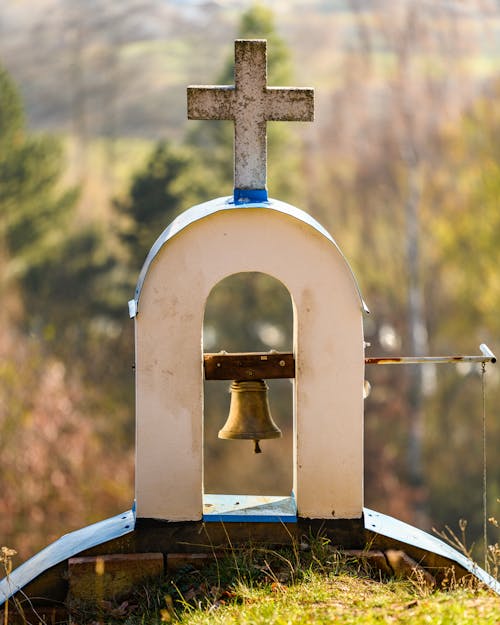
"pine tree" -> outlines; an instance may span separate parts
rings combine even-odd
[[[18,291],[23,308],[18,319],[31,332],[60,339],[60,344],[65,345],[70,334],[75,335],[74,326],[79,326],[78,334],[82,339],[86,333],[82,315],[116,314],[113,293],[108,284],[111,270],[115,268],[115,260],[97,227],[75,224],[75,209],[79,191],[75,188],[63,189],[60,181],[64,164],[62,147],[55,138],[48,136],[32,136],[26,131],[22,103],[15,86],[5,69],[0,66],[0,256],[3,260],[0,286],[5,292]]]
[[[142,171],[138,172],[134,177],[127,198],[115,200],[115,206],[121,218],[122,223],[120,236],[127,250],[131,267],[138,270],[155,240],[175,216],[192,205],[210,198],[217,191],[208,172],[203,168],[193,149],[189,146],[181,146],[162,141],[155,146]]]
[[[76,190],[61,192],[57,189],[62,162],[61,149],[52,138],[31,138],[25,131],[22,105],[16,89],[6,70],[0,66],[0,242],[4,262],[3,280],[19,280],[27,290],[33,286],[30,282],[32,272],[52,258],[59,243],[60,235],[68,221],[70,210],[76,201]]]

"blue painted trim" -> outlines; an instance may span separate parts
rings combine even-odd
[[[243,189],[235,188],[233,193],[234,201],[235,205],[266,202],[268,201],[268,193],[266,189]]]
[[[297,516],[295,515],[251,515],[239,515],[232,513],[234,514],[209,514],[202,517],[204,522],[217,522],[232,523],[236,522],[243,523],[253,522],[264,523],[297,523]]]
[[[239,495],[204,494],[203,501],[204,508],[203,521],[208,522],[230,522],[281,523],[297,523],[297,508],[295,499],[293,495],[289,496]]]

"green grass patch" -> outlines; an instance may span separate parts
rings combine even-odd
[[[305,623],[368,624],[376,623],[449,624],[459,625],[485,623],[497,624],[500,617],[500,607],[497,600],[487,593],[468,591],[436,592],[427,597],[421,597],[418,588],[407,582],[381,582],[343,574],[335,576],[316,574],[309,579],[289,587],[260,590],[250,589],[242,603],[219,606],[215,609],[193,609],[182,614],[179,620],[186,625],[245,624],[261,624],[292,625]]]
[[[346,555],[320,540],[304,549],[250,549],[229,553],[212,561],[202,569],[187,565],[163,579],[137,588],[130,596],[115,602],[105,602],[97,609],[86,610],[84,606],[73,606],[73,622],[82,623],[90,622],[140,624],[180,623],[187,625],[237,624],[242,625],[297,625],[305,623],[368,625],[376,623],[392,623],[468,625],[486,624],[497,625],[500,621],[500,599],[492,593],[480,587],[477,581],[469,578],[462,584],[455,583],[448,591],[431,589],[418,579],[397,580],[383,576],[379,570],[371,569],[367,563]]]

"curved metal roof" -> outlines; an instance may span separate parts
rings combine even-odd
[[[232,196],[219,198],[191,207],[176,218],[160,235],[152,247],[144,263],[139,276],[135,292],[134,299],[129,301],[129,312],[131,319],[137,315],[139,308],[139,303],[142,287],[150,266],[162,247],[172,238],[191,225],[209,216],[221,211],[264,208],[290,216],[313,228],[335,246],[344,260],[351,274],[360,299],[360,303],[364,313],[370,313],[364,301],[354,274],[346,258],[333,238],[325,228],[309,214],[294,206],[281,201],[269,198],[266,202],[235,204]]]

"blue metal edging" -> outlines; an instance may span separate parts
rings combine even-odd
[[[47,570],[88,549],[133,532],[135,528],[135,509],[67,534],[44,549],[10,573],[8,577],[0,581],[0,605]],[[500,596],[500,583],[470,559],[436,537],[392,517],[364,508],[363,513],[365,530],[443,557],[458,564],[476,577],[494,592]],[[276,497],[204,495],[204,510],[212,508],[212,512],[203,514],[204,522],[270,522],[293,523],[297,522],[295,497]]]
[[[229,514],[210,514],[208,515],[203,515],[203,522],[215,522],[234,523],[238,522],[266,523],[297,523],[297,515],[261,515],[263,516],[249,514],[244,516],[233,515]]]
[[[133,532],[135,527],[135,511],[133,509],[67,534],[55,541],[11,572],[9,576],[0,581],[0,605],[40,575],[52,567],[83,551]]]
[[[477,578],[500,596],[500,583],[470,559],[440,539],[426,532],[387,515],[364,508],[363,512],[365,529],[376,534],[393,539],[425,551],[439,555],[458,564]]]

